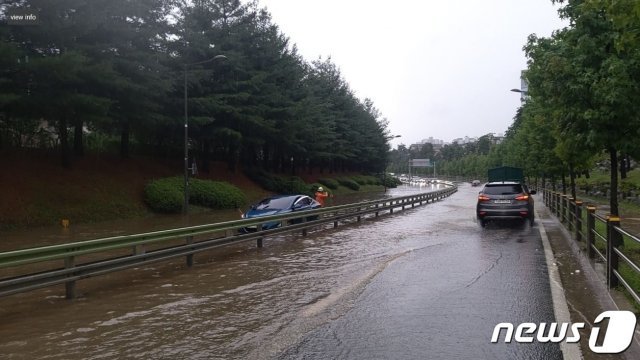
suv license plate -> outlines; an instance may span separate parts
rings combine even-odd
[[[494,203],[499,204],[510,204],[511,202],[511,200],[494,200]]]

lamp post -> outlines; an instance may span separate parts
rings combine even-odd
[[[384,191],[386,194],[387,190],[386,180],[387,166],[387,161],[385,158],[385,164],[383,171],[383,181]],[[385,141],[388,141],[392,139],[401,137],[401,135],[393,135],[385,137]]]
[[[189,190],[188,175],[189,167],[188,165],[189,155],[188,132],[188,92],[187,81],[188,67],[190,66],[208,63],[220,59],[227,59],[227,57],[223,55],[217,55],[209,59],[202,61],[188,64],[184,64],[184,175],[184,193],[183,214],[188,214],[188,208]]]

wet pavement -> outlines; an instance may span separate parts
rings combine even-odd
[[[311,232],[307,237],[296,235],[265,239],[265,248],[258,249],[252,244],[236,245],[197,255],[195,267],[187,270],[181,261],[138,268],[78,282],[80,297],[73,301],[64,300],[62,288],[56,287],[0,299],[0,358],[7,359],[339,359],[558,359],[563,357],[557,344],[536,342],[528,344],[490,342],[493,330],[498,323],[546,322],[555,321],[544,251],[537,225],[531,227],[523,223],[491,223],[483,230],[475,221],[474,207],[477,190],[464,183],[457,193],[443,201],[333,230]],[[389,195],[405,195],[419,189],[404,187],[392,191]]]

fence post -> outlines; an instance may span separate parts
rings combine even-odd
[[[567,227],[570,233],[571,231],[572,233],[574,226],[574,220],[575,212],[574,201],[575,199],[569,196],[567,196],[566,203],[566,213],[567,213],[566,217]]]
[[[582,215],[582,208],[583,202],[579,200],[575,200],[575,221],[576,237],[576,241],[580,242],[581,240],[582,242],[582,226],[583,222]]]
[[[620,225],[620,217],[609,215],[607,218],[607,283],[609,288],[613,288],[619,284],[619,280],[613,272],[618,270],[618,265],[619,259],[618,254],[614,250],[621,244],[621,234],[616,231],[615,227]]]
[[[567,196],[566,194],[562,194],[561,197],[561,210],[560,219],[561,223],[565,223],[566,219],[567,207]]]
[[[587,255],[589,259],[594,258],[594,253],[593,248],[595,241],[595,237],[594,233],[595,229],[595,216],[596,206],[587,206],[587,230],[586,228],[587,234]]]

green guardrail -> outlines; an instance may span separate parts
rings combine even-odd
[[[353,217],[359,221],[366,215],[384,212],[393,213],[395,209],[416,206],[442,199],[457,191],[457,187],[453,186],[442,190],[394,198],[383,199],[330,207],[314,210],[195,226],[128,235],[109,237],[85,241],[17,250],[0,253],[0,268],[10,268],[23,271],[11,277],[0,278],[0,296],[4,296],[63,283],[65,284],[67,298],[75,298],[75,281],[81,279],[137,266],[143,263],[162,261],[186,255],[188,267],[193,264],[193,257],[195,253],[227,245],[253,240],[257,240],[257,246],[262,247],[264,238],[275,234],[298,231],[306,235],[307,228],[333,222],[335,228],[339,222]],[[87,255],[107,257],[97,260],[86,260],[82,263],[78,263],[78,258]],[[279,222],[281,226],[275,229],[263,230],[261,225],[272,222]],[[108,252],[130,248],[130,254],[116,256]],[[254,226],[258,231],[242,234],[239,230]],[[159,249],[147,251],[147,245],[159,245]],[[64,260],[64,267],[54,267],[58,260]],[[43,262],[45,269],[33,269]],[[180,244],[175,244],[175,240],[185,240]],[[210,238],[195,240],[206,235]],[[292,220],[303,220],[293,224]]]

